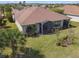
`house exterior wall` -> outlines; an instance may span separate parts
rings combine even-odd
[[[15,21],[15,23],[17,26],[19,30],[19,31],[23,32],[23,28],[22,25],[19,24],[18,21]]]
[[[59,28],[62,28],[63,26],[63,19],[62,21],[61,19]]]
[[[36,25],[37,28],[36,33],[39,33],[40,30],[39,27],[41,25],[37,24]]]
[[[40,32],[42,35],[44,31],[43,30],[43,25],[47,22],[42,22],[40,27],[41,29],[40,28]]]
[[[72,18],[71,21],[74,21],[79,22],[79,16],[73,15],[67,15],[67,16]]]
[[[27,25],[21,25],[17,22],[19,21],[15,21],[16,24],[19,30],[20,31],[25,34],[27,34],[26,29],[27,31]],[[40,30],[42,34],[43,32],[43,27],[44,29],[43,25],[48,22],[47,20],[47,22],[43,22],[39,24],[40,23],[36,24],[35,24],[37,28],[36,33],[40,33]],[[56,27],[54,25],[55,22],[56,22],[56,21],[54,22],[53,23],[52,25],[54,29],[55,28],[63,28],[63,25],[64,21],[62,19],[61,21],[57,21],[57,22],[59,22],[58,26]],[[40,28],[41,26],[41,30]],[[41,24],[41,25],[40,26],[40,24]]]
[[[62,19],[60,27],[62,28],[63,26],[63,21]]]

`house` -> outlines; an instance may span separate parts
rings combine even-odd
[[[67,16],[72,18],[71,21],[75,21],[79,22],[79,6],[73,5],[65,5],[64,8],[64,12]]]
[[[69,23],[70,18],[61,14],[54,12],[52,12],[45,8],[41,7],[28,7],[30,8],[25,8],[21,10],[13,9],[12,8],[13,12],[13,18],[17,26],[20,31],[26,34],[30,32],[41,33],[47,33],[51,32],[56,28],[67,28]]]

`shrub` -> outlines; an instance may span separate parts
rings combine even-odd
[[[37,30],[36,25],[29,25],[27,28],[27,34],[30,35],[34,35],[36,32],[36,28]]]
[[[52,10],[52,11],[63,14],[64,10],[63,9],[59,9],[55,8],[53,9]]]
[[[72,39],[67,36],[57,42],[57,45],[60,46],[67,47],[67,46],[72,44]]]
[[[0,53],[6,57],[10,57],[11,56],[13,51],[12,50],[11,48],[7,47],[5,47],[2,51],[2,53]]]

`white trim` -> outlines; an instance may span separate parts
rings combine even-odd
[[[45,23],[41,23],[41,34],[43,34],[43,24]]]
[[[23,25],[22,28],[23,26],[23,33],[26,34],[27,34],[26,29],[27,31],[27,25]]]
[[[37,28],[36,33],[39,33],[40,27],[39,29],[39,24],[35,24]]]
[[[63,21],[65,20],[61,20],[61,29],[63,26]]]

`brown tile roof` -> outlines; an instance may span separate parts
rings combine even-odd
[[[71,5],[65,5],[64,8],[64,13],[67,14],[75,15],[79,15],[79,6]]]
[[[15,9],[14,11],[13,9],[13,11],[15,15],[15,20],[17,20],[21,25],[25,25],[38,23],[48,21],[55,21],[62,20],[71,19],[68,17],[54,12],[51,12],[46,9],[42,7],[30,7],[28,8],[24,8],[24,9],[20,11]]]

